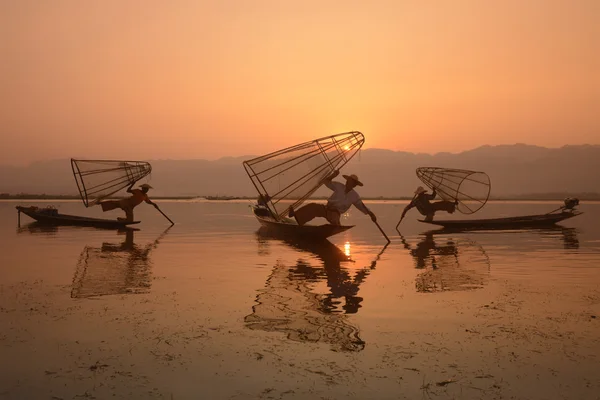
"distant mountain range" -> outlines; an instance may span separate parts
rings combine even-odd
[[[546,196],[551,193],[560,196],[585,193],[600,196],[600,145],[574,145],[554,149],[522,144],[513,145],[485,146],[459,153],[418,154],[406,152],[377,149],[362,150],[344,169],[343,173],[356,173],[366,185],[358,189],[364,197],[402,197],[411,196],[415,188],[421,184],[415,174],[415,168],[423,166],[457,168],[484,171],[489,175],[492,183],[491,197],[519,197],[533,195]],[[213,161],[203,160],[150,160],[153,170],[150,182],[155,189],[150,192],[156,196],[255,196],[255,191],[242,166],[242,161],[255,156],[228,157]],[[69,160],[55,160],[34,163],[25,167],[0,166],[0,193],[78,194]],[[314,195],[320,196],[328,194],[323,188]]]

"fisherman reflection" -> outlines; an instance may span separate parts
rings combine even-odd
[[[293,267],[287,267],[279,261],[268,278],[264,289],[260,290],[252,313],[244,319],[248,328],[286,333],[289,340],[328,343],[333,351],[361,351],[366,344],[359,336],[359,328],[352,324],[347,315],[357,313],[364,298],[358,296],[360,286],[375,267],[381,252],[370,265],[353,272],[342,264],[353,261],[340,249],[327,240],[319,242],[302,242],[279,238],[284,242],[296,249],[314,254],[321,261],[320,265],[315,265],[303,258],[298,259]],[[317,293],[315,286],[320,282],[326,282],[328,293]],[[259,230],[259,237],[263,237],[267,233]]]
[[[322,298],[319,309],[323,312],[329,313],[334,312],[339,312],[338,307],[342,298],[345,304],[340,307],[348,314],[356,313],[361,306],[363,298],[358,296],[359,289],[361,284],[375,266],[373,264],[368,268],[362,268],[352,275],[348,269],[342,267],[341,263],[347,261],[351,261],[350,257],[329,241],[325,241],[316,245],[305,244],[299,248],[312,252],[318,256],[323,262],[322,268],[316,268],[302,259],[297,260],[295,267],[290,269],[290,279],[313,281],[325,281],[330,292]]]
[[[448,239],[440,239],[436,241],[434,237],[435,231],[431,231],[424,234],[422,240],[413,247],[406,240],[401,234],[401,240],[404,246],[410,253],[414,260],[416,268],[423,271],[416,277],[415,287],[418,292],[454,291],[481,288],[488,281],[490,264],[489,259],[483,248],[474,241],[464,238],[460,238],[456,240]]]
[[[78,298],[116,294],[141,293],[147,293],[151,285],[151,262],[149,256],[152,250],[156,248],[159,242],[166,234],[170,227],[154,241],[144,246],[137,245],[134,241],[134,235],[135,229],[127,229],[118,233],[125,235],[125,240],[121,244],[111,243],[103,243],[100,248],[88,246],[85,247],[78,262],[72,288],[71,297]]]
[[[458,253],[457,247],[454,242],[450,240],[444,245],[438,245],[434,239],[434,235],[433,232],[426,232],[422,240],[413,247],[408,243],[401,234],[400,237],[405,249],[409,250],[414,259],[416,268],[419,269],[427,268],[427,262],[429,261],[434,269],[438,268],[438,264],[435,256],[453,256],[457,259]]]

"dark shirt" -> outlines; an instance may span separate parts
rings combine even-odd
[[[416,207],[419,212],[424,215],[429,214],[432,210],[430,200],[435,199],[436,195],[435,193],[429,194],[424,192],[420,194],[414,199],[413,199],[409,205],[409,208]]]

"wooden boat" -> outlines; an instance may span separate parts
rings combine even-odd
[[[354,227],[354,225],[346,226],[339,226],[330,224],[318,225],[306,225],[300,226],[292,219],[286,218],[279,221],[269,215],[269,209],[257,206],[253,206],[253,213],[261,225],[271,233],[286,237],[299,237],[312,240],[321,240],[345,231]]]
[[[22,213],[37,221],[41,224],[50,225],[63,225],[86,226],[109,229],[117,229],[126,227],[130,225],[140,223],[140,221],[127,222],[127,221],[92,218],[71,215],[61,214],[54,208],[49,207],[45,208],[41,208],[33,206],[29,207],[17,206],[18,213]]]
[[[507,230],[512,229],[533,228],[538,227],[551,226],[559,222],[576,216],[583,213],[575,210],[564,210],[559,213],[552,213],[501,218],[480,219],[470,220],[431,220],[433,221],[418,220],[421,222],[441,226],[448,229],[465,230],[476,230],[499,229]]]

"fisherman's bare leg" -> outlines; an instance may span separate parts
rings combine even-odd
[[[433,207],[434,213],[437,211],[445,211],[449,213],[453,213],[456,209],[456,204],[455,202],[445,201],[439,201],[431,204]]]
[[[133,212],[133,208],[128,208],[124,210],[126,214],[126,220],[129,222],[133,222],[134,218]]]
[[[325,205],[321,204],[314,203],[310,203],[294,211],[293,215],[295,218],[297,223],[301,226],[305,224],[313,219],[317,217],[327,218],[327,211]]]
[[[332,210],[327,210],[326,208],[326,218],[330,224],[338,226],[342,225],[341,224],[340,219],[341,215],[339,212]]]
[[[133,222],[133,208],[129,207],[125,207],[121,209],[125,212],[126,218],[118,217],[117,219],[120,221]]]
[[[99,203],[101,205],[103,212],[104,212],[116,209],[121,207],[120,202],[121,201],[115,200],[107,200]]]
[[[430,204],[431,207],[429,213],[427,213],[424,220],[429,222],[433,220],[435,213],[439,211],[445,211],[451,214],[455,212],[456,206],[456,202],[444,201],[438,201]]]

